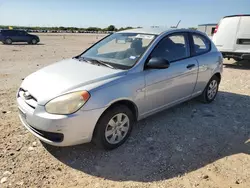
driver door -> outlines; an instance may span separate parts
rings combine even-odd
[[[29,41],[29,37],[25,31],[19,31],[18,34],[18,38],[19,36],[18,41],[19,42],[25,42]]]
[[[164,58],[170,62],[170,66],[165,69],[148,69],[144,70],[146,86],[145,90],[146,98],[146,109],[145,115],[148,114],[153,113],[156,111],[171,105],[185,100],[189,98],[193,93],[196,82],[198,71],[198,64],[196,60],[190,56],[190,50],[187,33],[175,33],[162,39],[152,52],[149,58],[155,57]]]

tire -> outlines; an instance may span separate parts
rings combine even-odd
[[[220,82],[220,79],[216,76],[214,75],[210,80],[207,85],[202,94],[200,97],[200,100],[204,103],[211,103],[215,99],[217,95]]]
[[[134,117],[131,111],[127,106],[123,105],[119,105],[112,107],[105,112],[104,113],[98,121],[94,132],[93,141],[98,147],[103,149],[110,150],[114,149],[118,147],[124,143],[127,140],[131,133],[134,122]],[[121,121],[120,122],[120,124],[118,118],[120,117]],[[121,125],[123,122],[124,126]],[[128,122],[126,123],[124,125],[124,122]]]
[[[36,38],[32,39],[30,43],[33,45],[37,44],[39,42],[35,39]]]
[[[4,43],[9,45],[12,44],[12,39],[8,38],[6,39],[5,39]]]

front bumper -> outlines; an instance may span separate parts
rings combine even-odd
[[[58,115],[50,114],[46,112],[44,106],[37,105],[34,109],[24,101],[22,98],[18,97],[17,100],[19,111],[19,116],[22,123],[31,133],[44,142],[56,146],[68,146],[80,144],[90,142],[92,139],[93,132],[96,124],[99,118],[106,108],[102,108],[88,111],[79,110],[79,111],[73,114],[69,115]]]

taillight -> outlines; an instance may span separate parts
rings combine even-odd
[[[213,34],[217,33],[219,26],[220,25],[216,25],[216,27]]]

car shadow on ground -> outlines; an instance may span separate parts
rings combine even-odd
[[[71,147],[60,148],[51,146],[44,144],[45,148],[56,158],[67,165],[82,172],[95,176],[116,181],[136,181],[147,182],[163,180],[181,175],[198,169],[219,159],[239,153],[250,154],[250,145],[249,141],[250,135],[250,128],[249,124],[250,120],[249,112],[250,106],[250,97],[248,96],[225,92],[219,92],[215,102],[208,104],[203,104],[195,100],[190,101],[152,116],[137,123],[128,141],[120,147],[111,151],[105,151],[97,148],[91,144],[87,144]]]
[[[227,63],[224,63],[225,68],[240,69],[245,70],[249,70],[250,68],[250,60],[241,60],[243,61],[238,61],[231,64]]]

